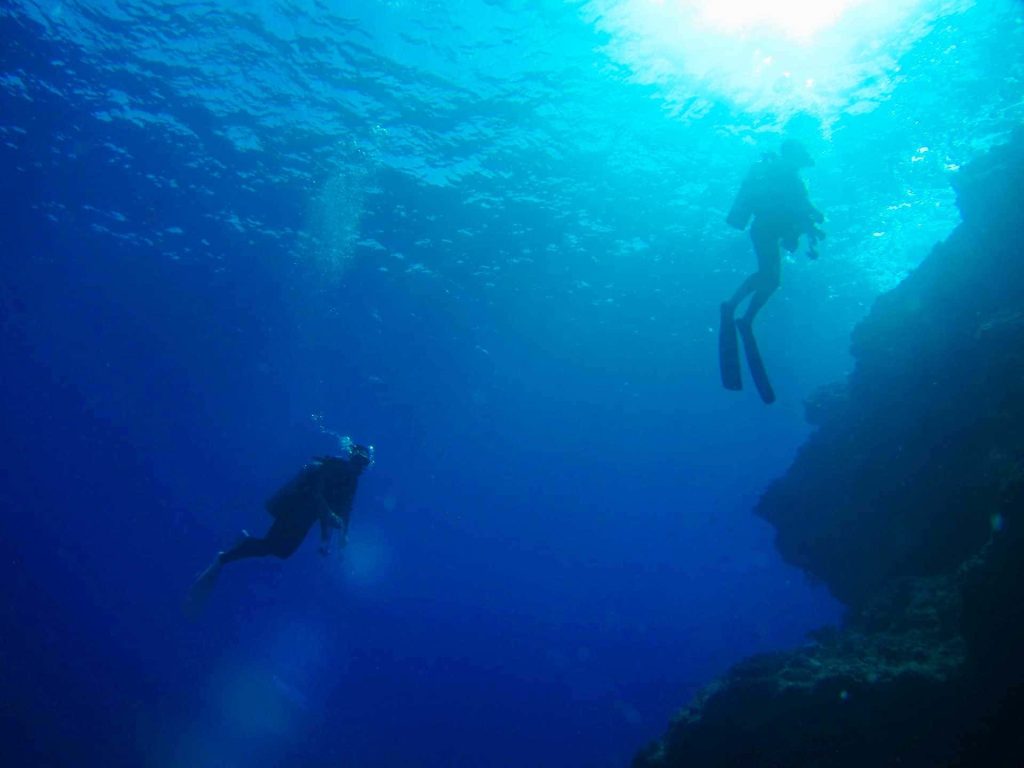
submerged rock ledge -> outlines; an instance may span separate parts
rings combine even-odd
[[[1024,132],[1019,130],[1012,140],[962,169],[953,179],[963,222],[899,286],[879,298],[853,335],[854,370],[846,382],[823,389],[808,402],[808,419],[818,426],[789,469],[763,496],[756,512],[775,527],[781,556],[825,584],[850,608],[844,628],[817,633],[803,649],[751,658],[700,693],[674,720],[664,738],[636,756],[634,768],[890,766],[912,767],[1024,765],[1024,531],[1024,298]]]

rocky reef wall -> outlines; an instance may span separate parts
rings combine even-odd
[[[1024,130],[1009,141],[960,170],[953,178],[963,222],[897,288],[879,298],[852,337],[855,368],[847,381],[823,389],[808,402],[807,417],[817,427],[788,470],[762,497],[756,512],[775,527],[781,556],[823,582],[851,609],[843,629],[820,632],[804,649],[750,659],[701,693],[672,723],[665,738],[636,757],[636,768],[716,766],[1024,766],[1024,639],[1024,435]]]

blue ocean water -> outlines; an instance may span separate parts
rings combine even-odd
[[[750,514],[759,494],[785,469],[806,434],[802,399],[848,371],[848,334],[876,296],[899,281],[958,221],[948,176],[1006,136],[1024,117],[1024,5],[1006,0],[746,4],[633,0],[570,2],[353,0],[349,2],[6,2],[0,7],[1,419],[5,441],[0,545],[5,573],[0,674],[9,765],[284,766],[623,766],[698,688],[749,653],[801,644],[809,629],[841,619],[841,605],[776,556],[771,529]],[[805,174],[829,236],[816,263],[796,253],[757,328],[780,402],[720,390],[716,359],[717,305],[754,266],[748,238],[723,222],[745,169],[786,136],[801,138],[818,163]],[[246,562],[227,568],[203,616],[189,622],[180,609],[189,581],[242,529],[263,530],[263,501],[311,456],[335,448],[335,432],[377,445],[377,463],[361,481],[346,550],[321,560],[311,540],[291,560]]]

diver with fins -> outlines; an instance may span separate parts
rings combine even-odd
[[[791,253],[795,251],[801,236],[806,236],[809,244],[808,257],[817,259],[816,243],[826,235],[818,226],[824,219],[823,214],[811,204],[806,186],[798,173],[815,163],[800,141],[790,139],[783,142],[778,153],[767,153],[748,172],[726,219],[730,226],[743,230],[750,224],[750,234],[758,264],[758,270],[746,278],[731,298],[721,304],[721,321],[719,341],[720,365],[723,386],[730,390],[742,390],[737,333],[743,344],[752,378],[763,401],[768,404],[774,402],[775,396],[752,331],[752,325],[756,316],[780,284],[782,248]],[[736,309],[749,296],[750,300],[745,313],[739,318],[735,317]]]
[[[340,529],[343,546],[354,498],[360,476],[373,463],[374,447],[355,444],[345,437],[343,443],[344,455],[318,456],[266,501],[266,510],[275,519],[264,537],[253,537],[243,530],[240,539],[231,549],[219,552],[212,563],[200,574],[192,586],[186,606],[188,612],[194,614],[201,609],[214,586],[224,565],[241,559],[271,556],[286,559],[294,553],[305,538],[314,523],[319,522],[321,531],[320,554],[329,555],[332,532]]]

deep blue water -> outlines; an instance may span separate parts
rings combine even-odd
[[[770,529],[750,512],[761,490],[785,469],[806,433],[801,401],[848,370],[848,333],[876,296],[902,277],[958,221],[947,176],[1005,135],[1024,115],[1021,4],[1008,2],[886,3],[887,13],[850,10],[816,41],[753,28],[701,30],[673,3],[365,2],[345,3],[8,2],[0,6],[1,418],[5,440],[0,544],[6,578],[0,637],[6,764],[101,766],[623,766],[695,691],[744,655],[803,643],[807,629],[840,619],[840,605],[777,558]],[[722,392],[715,365],[717,305],[752,267],[749,241],[722,221],[744,170],[785,134],[801,137],[818,160],[806,177],[830,233],[818,263],[796,254],[758,327],[780,401],[767,409],[752,392]],[[246,562],[227,568],[204,616],[190,623],[180,609],[189,582],[240,529],[267,525],[262,501],[312,455],[335,448],[331,430],[377,445],[377,461],[358,489],[347,550],[323,561],[311,540],[289,561]]]

